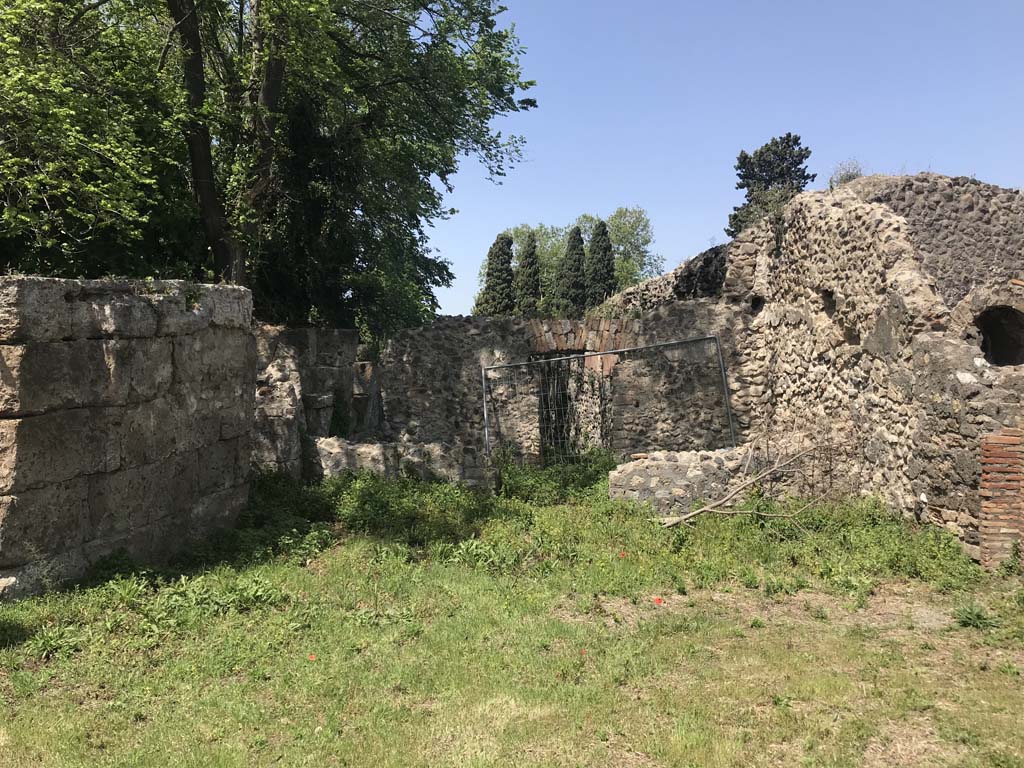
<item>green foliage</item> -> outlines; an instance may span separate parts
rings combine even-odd
[[[516,310],[519,317],[537,317],[541,298],[540,267],[538,259],[537,240],[535,233],[531,231],[527,233],[524,243],[517,249],[517,264],[515,272]]]
[[[618,463],[616,457],[609,452],[598,449],[591,449],[584,454],[571,460],[554,463],[544,467],[529,467],[510,460],[500,462],[499,469],[502,495],[533,504],[542,505],[559,504],[581,496],[584,491],[588,491],[607,479],[607,475]]]
[[[34,635],[25,643],[25,650],[31,657],[43,660],[54,658],[65,658],[80,650],[87,641],[86,635],[76,627],[64,625],[48,625],[38,629]]]
[[[639,207],[619,207],[605,219],[611,241],[615,265],[615,293],[643,280],[660,274],[664,266],[664,258],[652,250],[653,228],[646,210]],[[582,214],[570,225],[562,226],[521,224],[506,231],[513,237],[517,253],[522,253],[531,236],[536,239],[542,299],[539,312],[548,315],[558,314],[557,277],[565,252],[566,241],[573,226],[578,226],[585,242],[589,242],[599,218],[591,214]],[[484,281],[486,264],[480,269],[480,283]]]
[[[493,118],[536,106],[520,93],[533,84],[520,78],[521,47],[511,27],[498,26],[504,9],[492,0],[400,1],[383,6],[350,0],[295,3],[274,0],[258,3],[131,0],[73,4],[62,0],[13,0],[0,11],[0,241],[3,267],[61,276],[124,275],[212,279],[215,275],[202,223],[217,219],[244,256],[259,318],[274,322],[357,326],[369,338],[424,321],[436,311],[435,287],[451,284],[451,269],[426,246],[426,227],[451,213],[443,204],[462,155],[475,155],[493,176],[501,176],[518,160],[523,140],[492,129]],[[195,160],[183,136],[203,137],[212,156],[213,197],[224,212],[219,218],[196,204]],[[173,24],[168,6],[181,6],[189,22],[197,22],[202,49],[201,93],[186,87],[182,34],[189,24]]]
[[[598,222],[604,220],[611,240],[615,263],[616,291],[620,291],[643,280],[659,275],[664,270],[664,258],[651,249],[654,238],[653,229],[648,213],[642,207],[619,207],[604,219],[588,213],[579,216],[574,224],[581,228],[585,241],[590,242]]]
[[[490,248],[486,260],[486,278],[483,290],[478,295],[472,314],[494,317],[510,316],[516,314],[517,304],[512,265],[513,255],[513,238],[506,234],[499,234]]]
[[[726,232],[730,237],[734,237],[766,216],[776,218],[780,216],[785,204],[817,177],[807,172],[806,162],[811,154],[811,149],[802,146],[800,136],[792,133],[787,133],[780,137],[776,137],[750,154],[745,151],[740,151],[735,168],[738,178],[736,188],[746,190],[746,199],[743,205],[733,209]]]
[[[504,765],[523,753],[524,745],[554,746],[561,762],[588,766],[622,763],[618,739],[668,765],[740,765],[782,743],[796,762],[857,765],[877,731],[927,712],[938,716],[929,743],[968,763],[1011,765],[1024,741],[1004,724],[1019,702],[1019,664],[1010,663],[1024,642],[1024,602],[1018,576],[985,577],[944,530],[917,529],[865,500],[815,507],[797,520],[749,516],[700,518],[693,529],[664,530],[646,506],[609,500],[602,478],[610,460],[596,453],[576,466],[525,469],[496,496],[444,484],[349,475],[310,486],[279,476],[257,476],[250,510],[238,529],[184,569],[155,572],[126,569],[93,584],[0,606],[0,694],[5,714],[0,732],[5,766],[119,764],[177,766],[201,738],[205,764],[407,764],[412,753],[424,764],[459,764],[488,750]],[[942,627],[908,624],[905,617],[947,601],[920,582],[958,591],[960,604],[977,603],[967,624],[986,628],[969,642]],[[878,583],[885,588],[886,611],[860,610],[847,596],[864,596]],[[751,511],[786,512],[801,502],[750,501]],[[836,716],[853,696],[858,700],[854,722],[836,727]],[[438,750],[421,751],[441,729],[448,734]],[[972,680],[949,697],[950,674]],[[659,717],[679,727],[650,732]],[[816,589],[814,600],[790,595]],[[523,715],[509,728],[508,711]]]
[[[47,275],[96,277],[106,274],[191,278],[203,252],[190,193],[180,173],[187,158],[177,122],[180,101],[176,76],[157,68],[166,32],[152,22],[150,12],[161,13],[159,3],[113,1],[99,12],[80,12],[80,4],[46,0],[10,0],[0,8],[0,220],[0,268]]]
[[[986,629],[992,628],[998,625],[998,621],[995,617],[991,616],[985,608],[974,601],[970,600],[962,603],[955,608],[954,613],[954,617],[958,625],[965,628]]]
[[[586,290],[587,294],[586,303],[587,308],[595,307],[602,303],[616,291],[615,261],[607,224],[599,220],[595,226],[591,235],[587,252],[585,266]]]
[[[406,478],[391,480],[368,474],[334,480],[329,486],[337,518],[347,529],[419,547],[435,541],[455,541],[472,536],[477,531],[480,521],[491,515],[501,514],[491,497],[463,486],[438,483],[428,483]]]
[[[560,313],[573,317],[581,317],[586,307],[586,298],[585,251],[580,227],[572,227],[566,243],[565,254],[560,264],[556,281],[555,303]]]

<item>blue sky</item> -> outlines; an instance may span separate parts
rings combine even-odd
[[[1024,187],[1024,0],[892,0],[756,2],[752,0],[506,0],[507,13],[527,51],[522,60],[525,77],[537,80],[538,109],[501,121],[500,130],[526,136],[525,158],[499,185],[492,184],[474,161],[465,161],[447,201],[460,212],[431,229],[431,246],[452,264],[456,282],[438,293],[443,314],[468,314],[472,305],[479,265],[497,232],[521,222],[565,225],[583,211],[604,215],[621,205],[639,205],[649,210],[656,237],[655,247],[670,269],[714,242],[723,242],[727,215],[743,196],[735,187],[734,162],[739,149],[751,150],[786,130],[798,133],[813,152],[808,166],[819,175],[812,187],[823,187],[837,162],[855,157],[869,173],[914,173],[926,170],[953,175],[967,175],[1008,187]]]

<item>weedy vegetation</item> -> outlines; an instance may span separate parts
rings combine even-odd
[[[0,766],[348,765],[401,766],[607,765],[666,766],[799,765],[1024,765],[1024,732],[1019,727],[1020,671],[1024,666],[1024,585],[1017,565],[987,576],[940,529],[912,527],[869,499],[817,506],[797,519],[706,515],[691,526],[667,531],[651,521],[649,508],[607,499],[607,457],[597,454],[574,464],[538,469],[507,466],[497,495],[454,485],[356,475],[306,487],[279,476],[260,476],[241,526],[212,537],[166,570],[144,570],[112,557],[81,585],[0,607]],[[757,500],[751,510],[783,512],[798,503]]]

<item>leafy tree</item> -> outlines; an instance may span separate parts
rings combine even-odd
[[[807,173],[806,162],[811,154],[811,149],[802,146],[800,135],[787,133],[783,136],[774,138],[751,154],[741,150],[735,166],[738,178],[736,188],[746,190],[746,199],[744,204],[735,208],[729,218],[729,224],[725,231],[731,237],[735,237],[741,232],[766,216],[778,217],[786,203],[815,179],[817,175]]]
[[[517,265],[515,273],[516,310],[521,317],[535,317],[538,313],[541,297],[540,267],[537,252],[537,240],[535,235],[532,231],[526,234],[525,241],[521,248],[517,249]]]
[[[600,219],[595,226],[591,235],[585,263],[586,304],[588,308],[597,306],[616,291],[617,284],[615,272],[615,263],[608,225]]]
[[[620,291],[643,280],[661,274],[664,268],[664,258],[652,251],[653,227],[645,209],[638,207],[619,207],[609,215],[605,221],[610,235],[615,262],[616,290]],[[600,218],[591,214],[582,214],[574,223],[581,228],[585,241],[590,242],[596,225]]]
[[[515,288],[513,284],[513,241],[510,235],[503,233],[498,235],[488,252],[486,261],[487,265],[486,281],[483,289],[477,298],[473,314],[496,317],[514,315],[517,307]]]
[[[569,233],[564,256],[560,264],[556,282],[555,302],[557,311],[573,316],[581,316],[586,308],[587,292],[585,270],[585,248],[580,227],[574,226]]]
[[[612,244],[615,263],[616,291],[661,273],[664,266],[664,258],[652,251],[653,228],[645,209],[637,207],[619,207],[606,220]],[[540,266],[542,298],[539,311],[545,314],[556,314],[555,300],[558,269],[564,255],[567,237],[572,226],[579,226],[585,242],[589,240],[599,217],[582,213],[572,225],[562,226],[521,224],[506,231],[513,236],[517,252],[521,252],[529,236],[536,238],[538,261]],[[484,284],[485,265],[481,264],[479,283]]]
[[[65,276],[114,274],[190,277],[205,248],[197,237],[198,219],[180,170],[189,160],[174,119],[180,98],[177,78],[159,67],[162,46],[168,34],[152,23],[148,11],[160,12],[160,6],[114,4],[102,10],[78,3],[49,0],[11,0],[0,7],[0,266],[25,272]]]
[[[95,276],[112,273],[224,279],[250,284],[262,319],[388,328],[434,312],[433,289],[453,279],[447,264],[430,254],[424,232],[431,221],[451,214],[442,203],[462,155],[475,154],[493,176],[502,176],[519,157],[522,140],[491,129],[493,118],[536,106],[520,93],[532,85],[519,74],[521,47],[513,31],[497,26],[503,8],[492,0],[319,0],[299,4],[284,0],[7,0],[0,10],[0,229],[4,265],[49,274]]]

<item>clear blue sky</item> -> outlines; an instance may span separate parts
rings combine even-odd
[[[621,204],[646,207],[654,224],[655,246],[670,270],[713,242],[724,242],[723,225],[743,194],[736,190],[733,166],[739,149],[753,150],[772,137],[792,130],[813,150],[809,165],[821,188],[837,162],[855,157],[869,173],[914,173],[926,170],[952,175],[969,175],[1007,187],[1024,187],[1024,0],[861,0],[851,3],[814,0],[767,2],[752,0],[506,0],[507,14],[528,50],[522,60],[525,77],[537,80],[538,109],[501,121],[501,130],[526,136],[525,159],[496,187],[473,161],[464,162],[448,202],[460,212],[431,230],[431,246],[452,263],[456,282],[438,293],[443,314],[468,314],[472,304],[479,265],[496,233],[521,222],[565,225],[583,211],[605,216]]]

